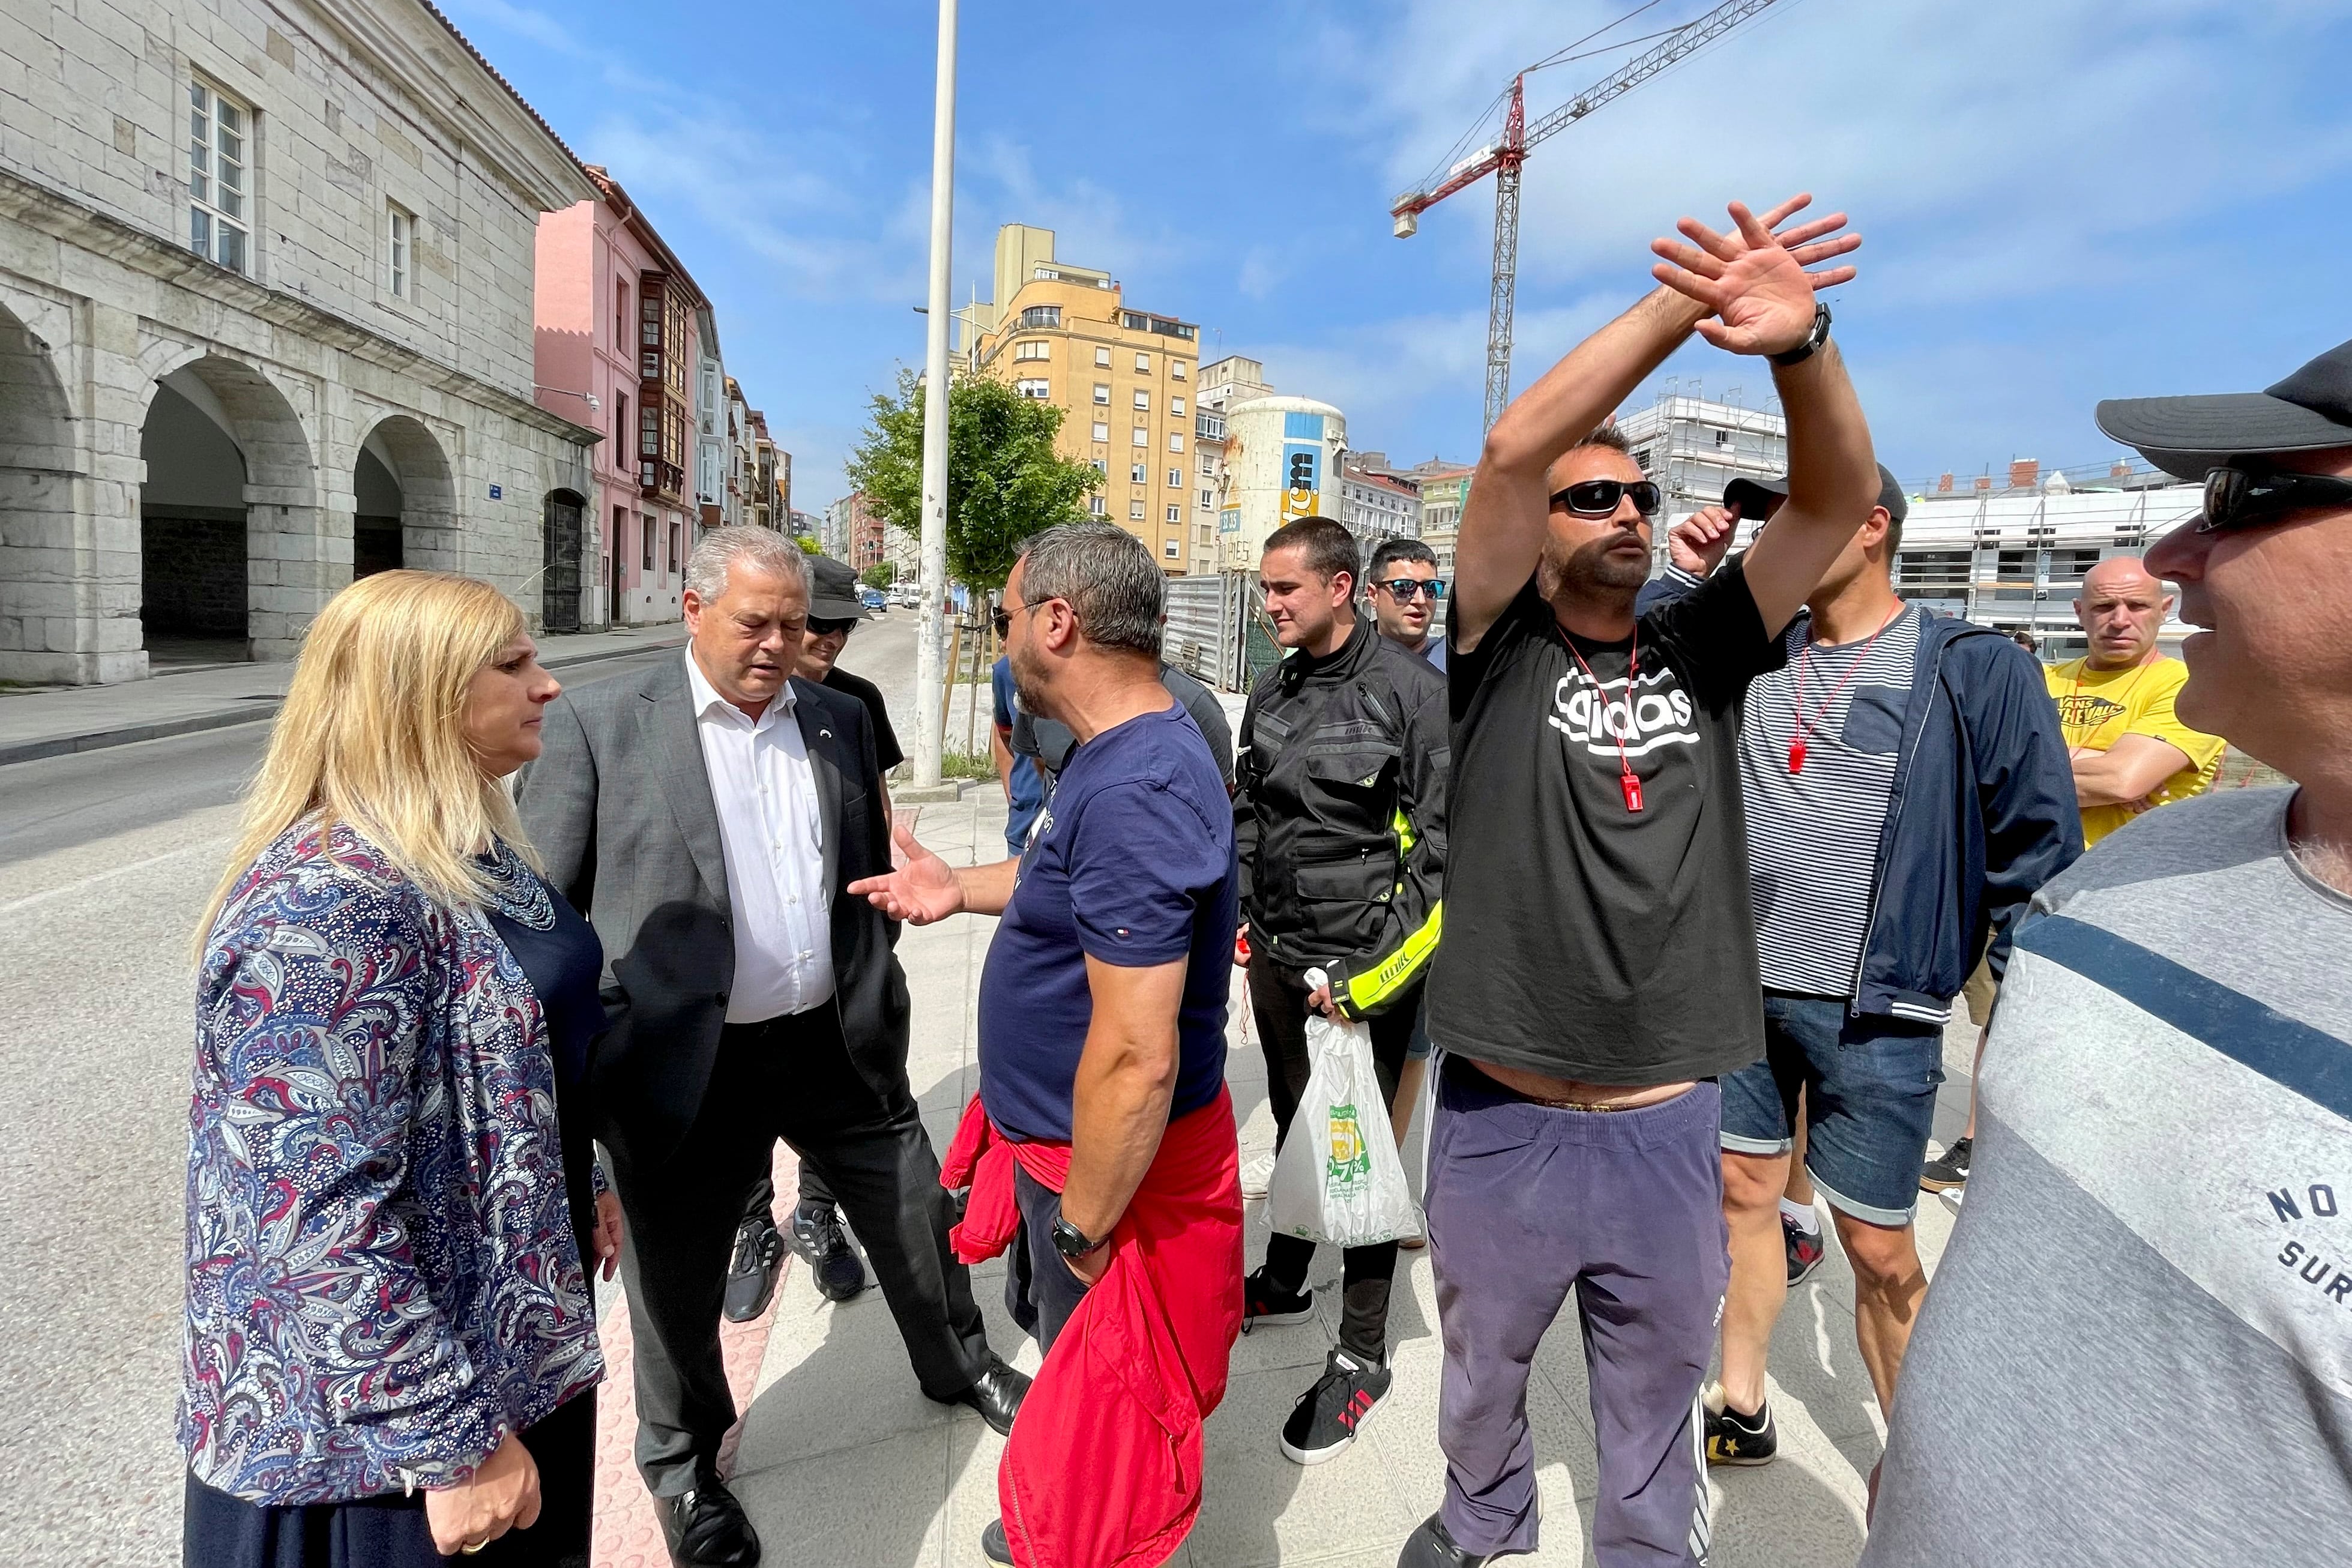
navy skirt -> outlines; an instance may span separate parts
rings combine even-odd
[[[427,1523],[423,1493],[397,1494],[339,1503],[281,1507],[260,1505],[230,1495],[187,1478],[184,1516],[184,1568],[586,1568],[589,1563],[596,1434],[594,1389],[583,1392],[520,1436],[539,1468],[542,1510],[533,1527],[509,1531],[472,1556],[443,1557],[436,1550]]]

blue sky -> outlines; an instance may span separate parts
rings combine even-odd
[[[2090,418],[2098,397],[2260,387],[2352,333],[2352,117],[2342,98],[2352,10],[2336,0],[1784,0],[1718,46],[1542,145],[1529,159],[1522,222],[1515,386],[1648,287],[1646,242],[1680,215],[1810,188],[1864,234],[1861,279],[1833,298],[1883,459],[1907,478],[2034,457],[2052,466],[2112,456]],[[1208,6],[963,0],[954,296],[985,286],[995,226],[1014,220],[1056,228],[1061,258],[1112,270],[1130,304],[1201,322],[1203,355],[1250,353],[1277,386],[1342,406],[1354,445],[1408,458],[1476,452],[1493,195],[1482,183],[1428,213],[1414,240],[1390,238],[1387,206],[1468,132],[1513,71],[1615,18],[1638,0],[1344,0]],[[715,300],[729,366],[795,458],[795,504],[814,511],[835,497],[869,395],[921,353],[935,13],[927,0],[818,5],[720,0],[658,7],[584,0],[442,0],[456,21],[587,161],[610,166]],[[1756,404],[1769,385],[1762,367],[1694,343],[1662,371]],[[1549,68],[1529,79],[1531,116],[1607,73],[1620,55]],[[1661,0],[1623,31],[1645,33],[1704,12],[1710,0]]]

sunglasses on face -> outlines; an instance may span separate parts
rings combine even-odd
[[[1376,587],[1383,589],[1394,599],[1400,602],[1406,602],[1424,594],[1433,602],[1441,600],[1445,596],[1446,585],[1443,579],[1425,580],[1409,577],[1400,577],[1374,583]]]
[[[1009,611],[1000,608],[992,613],[992,622],[995,634],[1001,638],[1009,632],[1012,616]]]
[[[1583,517],[1604,518],[1613,515],[1622,498],[1631,497],[1638,512],[1645,517],[1654,516],[1661,507],[1660,487],[1649,480],[1627,482],[1612,479],[1593,479],[1573,483],[1550,495],[1550,506],[1564,506],[1572,512]]]
[[[832,619],[811,617],[806,624],[809,633],[821,637],[836,634],[846,635],[854,629],[856,621],[849,619]]]
[[[2209,534],[2263,526],[2301,510],[2352,506],[2352,479],[2277,472],[2252,468],[2221,467],[2210,469],[2205,478],[2202,515],[2194,526],[2197,533]]]

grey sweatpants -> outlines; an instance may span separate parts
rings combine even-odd
[[[1591,1112],[1548,1108],[1513,1095],[1456,1058],[1446,1060],[1431,1129],[1426,1206],[1444,1351],[1439,1436],[1449,1465],[1442,1517],[1453,1539],[1472,1553],[1531,1552],[1538,1543],[1534,1449],[1525,1407],[1533,1353],[1573,1290],[1580,1316],[1599,1452],[1594,1552],[1601,1568],[1706,1562],[1707,1496],[1696,1395],[1710,1353],[1729,1272],[1718,1141],[1720,1090],[1709,1081],[1672,1100],[1633,1111]]]

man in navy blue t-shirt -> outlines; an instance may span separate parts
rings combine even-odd
[[[1041,1515],[1024,1506],[1017,1542],[992,1524],[982,1543],[992,1561],[1110,1560],[1188,1521],[1198,1504],[1197,1468],[1171,1476],[1097,1469],[1109,1458],[1163,1450],[1169,1411],[1190,1412],[1193,1436],[1221,1396],[1239,1316],[1242,1250],[1236,1137],[1223,1080],[1224,1033],[1238,886],[1232,813],[1221,772],[1200,730],[1159,679],[1165,581],[1147,548],[1114,524],[1074,522],[1033,538],[1006,585],[1007,655],[1023,709],[1066,725],[1078,741],[1020,858],[953,869],[900,830],[906,866],[853,886],[894,917],[919,925],[961,912],[1003,915],[983,970],[979,1008],[980,1097],[958,1142],[999,1140],[1015,1157],[981,1163],[972,1179],[972,1218],[1018,1206],[1020,1236],[1008,1273],[1008,1307],[1045,1347],[1049,1416],[1015,1428],[1003,1483],[1013,1495],[1048,1500]],[[1084,1343],[1099,1328],[1118,1344],[1150,1348],[1122,1377],[1106,1377]],[[1094,1439],[1076,1447],[1045,1430],[1068,1406],[1085,1409]],[[1131,1380],[1162,1373],[1164,1399],[1138,1401]],[[1130,1446],[1117,1436],[1128,1415],[1153,1430]],[[1120,1282],[1083,1314],[1089,1290],[1116,1270]]]

